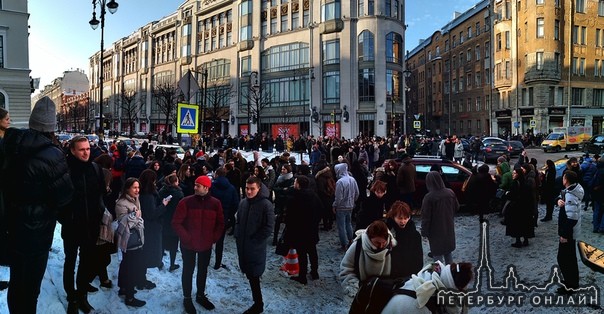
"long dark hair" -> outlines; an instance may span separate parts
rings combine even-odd
[[[140,174],[139,178],[140,182],[140,193],[143,194],[152,194],[157,192],[156,184],[157,176],[156,172],[150,169],[146,169]]]
[[[125,197],[127,194],[127,190],[132,187],[132,185],[136,182],[140,183],[139,179],[134,177],[130,177],[126,179],[122,187],[122,189],[120,193],[119,198],[125,198]]]

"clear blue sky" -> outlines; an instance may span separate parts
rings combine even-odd
[[[92,16],[92,0],[28,0],[30,33],[29,44],[31,77],[41,77],[40,88],[61,76],[64,71],[78,68],[83,69],[88,75],[89,67],[89,57],[100,49],[100,27],[96,30],[92,30],[88,23]],[[113,15],[107,12],[105,30],[105,47],[109,46],[119,38],[127,36],[150,21],[157,20],[174,12],[185,0],[117,0],[119,7],[117,12]],[[406,50],[411,50],[416,47],[420,38],[425,38],[451,20],[454,11],[464,12],[479,0],[407,0],[406,23],[408,24]]]

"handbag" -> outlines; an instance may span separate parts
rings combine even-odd
[[[129,231],[130,234],[128,239],[127,246],[127,251],[134,250],[141,248],[143,245],[139,231],[135,228],[131,228]]]
[[[97,242],[97,246],[98,245],[105,243],[113,243],[114,241],[114,231],[115,231],[112,226],[113,218],[110,212],[105,208],[101,222],[99,234],[99,238]]]

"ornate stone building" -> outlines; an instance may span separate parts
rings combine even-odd
[[[404,1],[398,0],[283,0],[251,1],[216,0],[185,1],[175,12],[160,20],[151,22],[106,48],[102,58],[99,52],[90,58],[91,97],[98,114],[100,59],[103,63],[103,112],[112,129],[125,130],[123,94],[133,94],[142,107],[135,117],[135,131],[150,132],[175,131],[173,111],[167,122],[161,90],[176,90],[174,98],[200,106],[204,112],[201,123],[205,132],[215,131],[233,135],[260,132],[287,135],[308,134],[353,137],[360,133],[386,135],[394,127],[399,130],[403,124],[404,95],[403,91]],[[189,70],[193,71],[201,88],[177,89],[178,82]]]

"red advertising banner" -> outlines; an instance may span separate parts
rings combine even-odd
[[[247,136],[249,133],[249,126],[247,125],[240,125],[239,128],[240,129],[239,132],[241,136]]]
[[[328,137],[334,137],[339,138],[340,136],[340,123],[338,122],[336,122],[333,124],[329,122],[325,122],[327,123],[324,123],[324,135]]]
[[[286,138],[293,135],[296,139],[299,135],[299,125],[297,124],[273,124],[272,127],[272,134],[273,138],[277,138],[279,134],[282,138]]]

